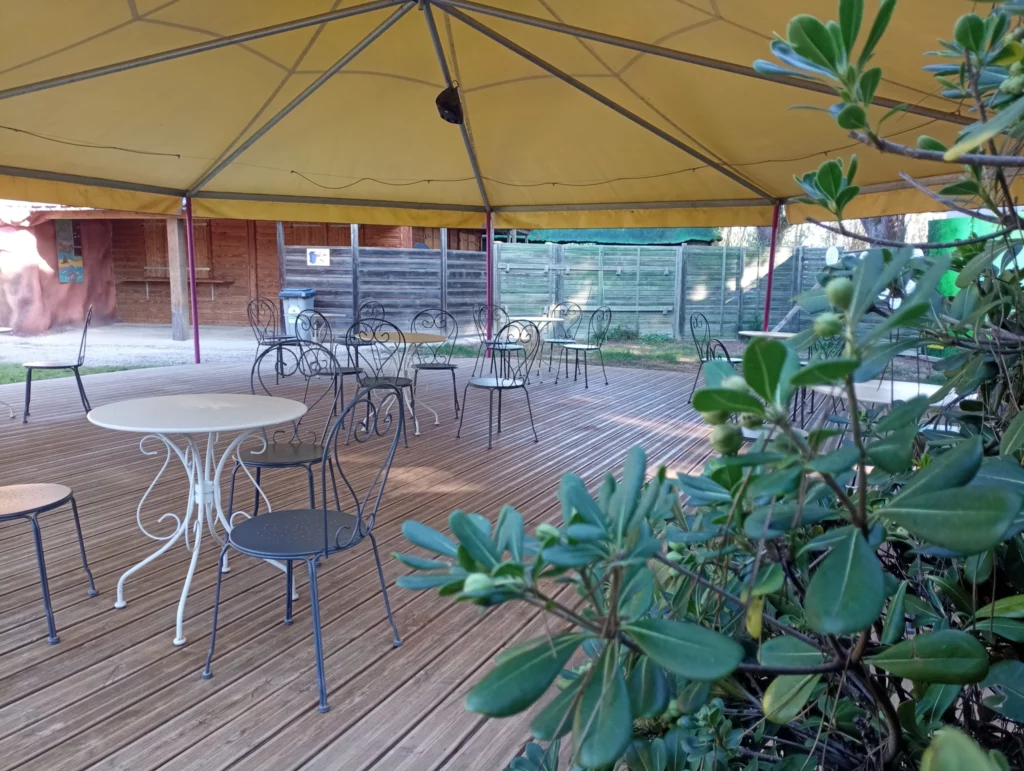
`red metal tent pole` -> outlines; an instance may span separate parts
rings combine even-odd
[[[186,223],[186,236],[188,260],[189,282],[194,348],[194,357],[196,365],[200,363],[200,345],[198,315],[194,235],[193,224],[192,204],[191,197],[186,196],[185,201]]]
[[[768,331],[770,318],[772,289],[778,231],[780,218],[781,204],[776,202],[773,210],[772,227],[770,245],[765,304],[763,322],[763,331]]]
[[[490,309],[493,305],[493,283],[494,267],[493,263],[494,247],[494,235],[492,214],[489,210],[486,214],[486,303]],[[487,333],[488,339],[492,337],[494,332],[492,321],[493,314],[489,310],[488,315],[488,328]],[[490,348],[486,353],[490,356]]]

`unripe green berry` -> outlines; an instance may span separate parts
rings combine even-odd
[[[744,427],[750,429],[758,428],[763,425],[763,418],[759,415],[752,413],[743,413],[740,417],[740,424]]]
[[[726,423],[715,427],[711,433],[710,441],[714,450],[722,455],[735,455],[743,445],[743,436],[740,428],[734,424]]]
[[[494,587],[494,581],[489,575],[482,573],[471,573],[464,579],[463,591],[468,593],[485,592],[492,590]]]
[[[835,277],[825,286],[826,296],[830,304],[843,310],[848,309],[853,298],[854,288],[853,282],[847,277]]]
[[[738,375],[733,375],[725,378],[721,383],[721,388],[742,392],[747,392],[749,387],[744,379]]]
[[[815,320],[813,326],[814,332],[817,336],[825,338],[831,337],[840,333],[842,329],[842,320],[839,315],[831,312],[827,312],[819,315]]]
[[[710,425],[715,426],[720,425],[727,422],[729,417],[729,413],[722,411],[709,411],[700,413],[703,420]]]
[[[550,539],[558,540],[560,533],[557,527],[547,523],[541,523],[536,527],[535,532],[537,538],[542,541]]]

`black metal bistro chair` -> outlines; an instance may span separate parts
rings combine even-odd
[[[451,375],[456,416],[458,416],[460,407],[458,397],[455,370],[459,367],[451,361],[458,338],[458,325],[454,316],[449,312],[439,309],[429,309],[419,313],[413,318],[410,332],[441,335],[446,337],[444,344],[418,344],[413,346],[412,353],[414,365],[413,390],[415,392],[420,372],[448,371]]]
[[[605,382],[608,386],[608,380],[603,360],[602,347],[609,333],[612,316],[612,310],[606,306],[601,306],[592,313],[589,321],[586,342],[562,343],[562,353],[564,357],[566,377],[568,378],[568,355],[571,350],[575,355],[575,367],[573,380],[577,379],[580,368],[580,353],[583,353],[583,369],[585,380],[585,387],[589,388],[588,375],[588,361],[587,354],[597,352],[600,361]],[[560,367],[556,369],[556,384],[559,378]]]
[[[689,324],[699,363],[698,368],[688,401],[691,402],[705,364],[714,359],[723,359],[732,365],[736,366],[729,354],[727,348],[720,340],[711,337],[710,323],[705,315],[699,312],[690,314]]]
[[[482,374],[486,367],[485,360],[485,353],[490,352],[492,356],[492,373],[494,369],[493,356],[496,348],[510,350],[508,341],[500,341],[496,339],[496,332],[506,327],[510,320],[506,311],[497,305],[482,304],[476,307],[473,312],[473,318],[479,342],[476,356],[472,373],[475,377],[479,365]]]
[[[385,306],[377,300],[371,298],[361,302],[358,309],[357,316],[357,320],[368,319],[385,319],[387,315]]]
[[[412,379],[408,377],[404,365],[407,352],[405,335],[397,326],[383,318],[369,317],[357,320],[346,332],[346,346],[357,351],[358,358],[357,363],[361,371],[357,377],[360,389],[367,389],[372,394],[380,390],[391,391],[396,390],[403,397],[408,396],[411,416],[415,419],[415,396]],[[404,421],[404,409],[401,414]]]
[[[263,469],[304,468],[308,477],[310,505],[315,507],[313,467],[320,463],[325,455],[324,442],[332,423],[339,397],[337,384],[339,365],[330,349],[314,341],[303,341],[300,345],[264,349],[258,358],[251,373],[250,389],[253,394],[286,397],[302,401],[308,408],[306,414],[285,429],[278,429],[269,435],[263,431],[263,445],[238,449],[230,484],[228,505],[229,517],[234,511],[234,498],[237,475],[240,470],[254,470],[255,497],[252,512],[253,517],[258,514],[261,492],[261,473]],[[307,417],[312,420],[314,407],[331,404],[323,431],[319,434],[308,427]]]
[[[281,325],[281,320],[278,310],[278,304],[269,299],[261,297],[256,297],[247,304],[247,315],[249,323],[257,342],[257,357],[261,353],[262,349],[284,343],[295,343],[295,337],[285,333]]]
[[[497,340],[511,342],[519,346],[523,354],[514,364],[510,357],[505,357],[504,361],[497,371],[489,375],[472,377],[465,387],[460,421],[457,438],[461,437],[461,430],[466,412],[466,402],[469,388],[486,389],[489,393],[488,450],[492,447],[493,432],[494,394],[498,394],[498,433],[501,433],[502,393],[511,390],[521,390],[525,396],[531,425],[536,443],[539,439],[535,427],[527,389],[529,372],[540,350],[542,338],[538,329],[532,322],[514,321],[505,326],[496,336]]]
[[[98,594],[87,560],[76,502],[71,488],[58,484],[19,484],[0,487],[0,522],[26,519],[32,527],[43,598],[44,607],[48,628],[48,642],[52,645],[59,643],[49,591],[40,526],[38,520],[39,515],[70,503],[78,539],[83,566],[89,581],[88,595],[93,598]]]
[[[358,377],[361,370],[354,362],[352,349],[345,347],[345,360],[343,361],[338,349],[343,346],[335,338],[330,322],[324,314],[315,310],[307,309],[299,313],[296,322],[296,332],[299,340],[315,342],[327,349],[334,355],[336,362],[330,362],[335,368],[337,393],[335,395],[335,407],[346,404],[345,398],[344,383],[345,377]],[[336,414],[336,409],[332,409],[332,414]]]
[[[400,436],[404,431],[404,408],[398,387],[388,385],[377,388],[390,390],[397,401],[398,421],[380,412],[368,389],[361,390],[333,424],[324,442],[321,463],[321,506],[280,511],[245,520],[233,527],[228,536],[218,564],[210,647],[202,678],[209,680],[215,647],[224,559],[230,548],[254,558],[280,560],[286,562],[285,624],[292,624],[293,562],[304,561],[308,572],[311,612],[314,637],[320,713],[329,711],[324,668],[324,657],[319,604],[318,567],[333,554],[351,549],[368,539],[372,547],[387,616],[394,633],[393,647],[400,647],[402,641],[390,607],[385,580],[373,529]],[[343,484],[339,488],[333,475],[331,479],[332,507],[328,503],[328,469],[332,460],[340,458],[338,447],[339,437],[346,434],[365,446],[356,465],[359,475],[347,474],[340,463],[336,464]],[[356,413],[366,412],[366,430],[354,430]],[[342,419],[351,415],[347,431],[342,426]],[[344,506],[338,489],[344,491]]]
[[[22,364],[26,371],[25,405],[24,406],[23,423],[27,423],[30,412],[32,377],[33,370],[37,369],[50,370],[72,370],[76,380],[82,404],[86,414],[92,409],[86,394],[79,370],[83,366],[85,358],[87,335],[93,313],[93,308],[90,304],[87,310],[84,321],[78,356],[75,362],[71,363],[64,361],[38,361]]]
[[[549,373],[552,368],[554,347],[575,343],[578,331],[583,315],[582,310],[578,304],[571,302],[563,302],[553,306],[549,310],[547,315],[551,317],[561,317],[562,321],[553,325],[544,341],[549,348]]]

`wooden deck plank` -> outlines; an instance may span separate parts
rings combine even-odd
[[[571,470],[593,484],[606,469],[616,470],[632,443],[644,444],[652,460],[681,469],[701,464],[707,453],[706,430],[686,403],[692,374],[611,369],[611,386],[545,381],[530,388],[541,443],[534,444],[521,400],[506,398],[503,432],[486,452],[486,398],[472,394],[462,438],[456,439],[448,392],[439,386],[430,392],[441,414],[442,426],[423,419],[422,434],[399,451],[376,529],[393,607],[406,643],[394,651],[369,547],[329,559],[319,574],[331,713],[316,713],[316,683],[304,570],[294,626],[283,627],[283,575],[268,565],[236,556],[225,582],[213,680],[198,678],[207,647],[216,558],[214,542],[207,536],[187,606],[185,647],[172,647],[173,616],[189,554],[177,546],[127,583],[128,608],[113,611],[114,585],[122,572],[156,547],[132,522],[136,505],[163,459],[141,454],[137,436],[104,431],[84,421],[75,389],[57,380],[34,383],[34,413],[28,425],[0,422],[0,483],[59,480],[76,489],[90,562],[102,596],[88,600],[70,514],[51,513],[42,525],[61,645],[47,646],[28,534],[0,525],[0,768],[202,768],[436,769],[503,767],[527,739],[522,719],[493,723],[464,712],[461,699],[503,646],[541,632],[547,622],[527,608],[503,608],[497,617],[482,620],[474,610],[428,594],[399,591],[393,582],[407,570],[388,554],[406,548],[400,523],[412,517],[444,529],[449,511],[462,507],[493,515],[503,502],[517,505],[532,525],[559,516],[555,494],[560,474]],[[85,379],[94,405],[135,396],[190,392],[246,392],[248,368],[206,365],[102,374]],[[184,504],[183,474],[173,463],[143,510],[147,522]],[[264,476],[265,485],[277,507],[305,505],[305,474],[293,471]],[[241,481],[235,508],[251,507],[251,484]],[[20,385],[0,386],[0,398],[19,404]],[[351,449],[351,464],[365,464],[362,448]]]

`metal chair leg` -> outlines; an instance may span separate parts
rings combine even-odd
[[[331,478],[337,510],[341,510],[340,500],[334,468],[333,460],[328,457],[328,468]]]
[[[393,648],[399,648],[403,643],[395,621],[389,601],[386,584],[381,562],[379,556],[379,551],[374,537],[371,531],[369,538],[373,549],[387,614],[389,622],[392,627],[394,633]]]
[[[35,515],[26,517],[32,526],[44,605],[48,628],[48,644],[53,645],[59,643],[50,597],[48,582],[45,566],[44,555],[40,528]]]
[[[528,409],[528,413],[530,420],[531,428],[534,434],[535,438],[535,443],[539,443],[539,438],[536,431],[528,391],[524,386],[523,391],[525,395]]]
[[[293,560],[286,560],[286,612],[284,622],[285,625],[291,625],[293,621],[292,611],[293,581]]]
[[[76,365],[73,369],[84,410],[87,414],[91,410],[91,406],[87,397],[78,367]]]
[[[603,360],[603,354],[600,348],[598,348],[599,359],[601,364],[602,369],[602,373],[604,377],[605,383],[607,385],[609,384]]]
[[[457,430],[456,438],[461,438],[461,431],[463,424],[466,411],[469,384],[468,381],[464,389],[464,393],[462,403],[462,408],[460,418],[459,426]]]
[[[323,650],[316,568],[315,561],[311,559],[306,559],[309,576],[309,585],[314,637],[319,695],[319,704],[318,708],[321,713],[327,713],[329,709],[324,669]]]
[[[494,391],[489,389],[489,415],[488,438],[488,449],[492,448],[493,418],[493,401]]]
[[[255,470],[255,484],[256,488],[254,494],[255,498],[252,516],[257,516],[260,498],[261,482],[261,468],[257,466]]]
[[[314,478],[312,470],[312,464],[306,465],[308,481],[308,487],[310,504],[310,508],[314,509],[317,508],[316,504],[316,500]]]
[[[23,423],[27,423],[27,419],[30,414],[31,384],[32,386],[32,368],[26,368],[26,379],[25,402],[23,417]]]
[[[453,384],[453,393],[455,408],[456,416],[458,416],[460,412],[460,406],[457,393],[457,383],[456,379],[455,370],[451,368],[450,372]]]
[[[696,386],[700,378],[704,362],[701,361],[698,368],[688,400],[688,403],[692,403],[692,399],[696,389]]]
[[[224,574],[223,570],[223,566],[226,555],[229,548],[229,543],[225,543],[217,563],[217,578],[215,588],[215,593],[213,611],[210,646],[205,667],[201,675],[202,679],[209,680],[212,676],[211,666],[214,653],[219,611],[219,606],[222,578]]]
[[[583,352],[584,367],[585,385],[585,389],[589,389],[588,374],[588,359],[587,352],[585,349]]]
[[[240,464],[236,461],[231,477],[229,488],[228,513],[228,517],[230,518],[234,511],[233,504],[237,474],[240,468]]]
[[[498,389],[497,393],[498,397],[498,410],[497,429],[497,433],[500,434],[502,425],[502,390]]]
[[[92,573],[88,565],[77,505],[74,496],[72,496],[70,502],[79,544],[83,567],[87,575],[90,587],[88,593],[89,597],[94,597],[98,595],[95,585]]]

